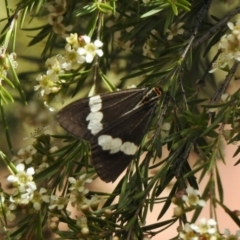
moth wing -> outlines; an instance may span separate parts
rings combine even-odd
[[[58,112],[56,118],[59,123],[65,130],[73,135],[78,138],[90,141],[93,136],[91,132],[88,128],[88,122],[87,118],[91,111],[90,110],[89,101],[91,97],[75,101],[68,105]],[[135,107],[145,93],[146,89],[140,89],[137,88],[116,92],[99,95],[102,103],[100,111],[103,115],[102,123],[105,128],[107,126],[117,119],[124,113]],[[91,106],[94,107],[94,105]]]
[[[138,148],[151,122],[153,115],[155,111],[155,106],[151,106],[157,103],[153,102],[150,104],[143,105],[138,108],[131,111],[127,114],[118,119],[108,127],[99,132],[96,136],[91,143],[92,151],[92,161],[96,171],[98,175],[103,181],[108,182],[114,182],[130,163],[134,156],[136,151],[133,153],[130,151],[135,149],[135,146]],[[129,150],[132,154],[127,154],[123,151],[119,151],[115,153],[110,153],[110,150],[104,150],[99,141],[99,137],[104,136],[110,137],[110,141],[116,141],[116,139],[120,139],[123,144],[127,142],[130,147],[134,148]]]

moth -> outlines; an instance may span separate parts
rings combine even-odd
[[[162,90],[156,88],[136,88],[123,90],[115,92],[107,93],[77,100],[60,110],[56,116],[57,121],[65,130],[79,139],[83,139],[89,142],[91,146],[92,160],[93,165],[99,177],[106,182],[114,182],[130,163],[134,157],[144,136],[146,133],[153,118],[159,98],[162,96]]]

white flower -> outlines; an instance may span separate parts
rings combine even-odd
[[[9,58],[8,58],[11,63],[13,67],[13,68],[17,68],[18,66],[18,62],[16,61],[17,55],[14,51],[13,53],[9,54]]]
[[[17,190],[14,194],[10,196],[9,201],[13,204],[10,206],[14,207],[16,205],[27,205],[31,200],[33,196],[33,192],[32,189],[26,189],[26,191],[25,192],[21,192]]]
[[[240,238],[240,230],[237,230],[235,235],[231,234],[232,233],[228,230],[230,229],[225,229],[224,234],[225,235],[227,236],[226,240],[239,240]]]
[[[180,232],[179,237],[181,238],[179,239],[188,240],[198,240],[198,236],[197,235],[190,226],[189,222],[188,224],[187,222],[184,226],[184,230]]]
[[[211,235],[215,234],[216,232],[216,226],[217,224],[215,220],[213,219],[205,220],[207,219],[204,218],[200,219],[200,225],[196,226],[197,225],[193,224],[190,225],[191,229],[201,234],[203,234],[207,233]]]
[[[81,65],[83,62],[91,63],[96,55],[101,56],[103,55],[103,51],[99,48],[104,44],[100,41],[96,39],[92,44],[90,37],[85,35],[83,36],[78,37],[76,33],[75,33],[66,38],[67,43],[65,46],[66,53],[62,56],[59,56],[59,60],[61,68],[67,70],[67,71],[72,70],[78,69]]]
[[[75,207],[76,205],[77,210],[80,211],[82,206],[86,204],[87,204],[87,199],[83,193],[76,191],[72,191],[71,194],[71,196],[69,200],[70,201],[72,206]]]
[[[76,50],[79,46],[78,39],[78,34],[76,33],[72,34],[72,32],[69,37],[66,37],[67,44],[68,42],[72,47],[72,48]]]
[[[85,46],[85,45],[90,43],[91,42],[91,38],[89,36],[85,35],[81,35],[80,37],[79,35],[79,45],[81,46]]]
[[[60,86],[57,83],[59,79],[58,75],[56,74],[53,74],[49,75],[37,75],[39,76],[35,79],[39,82],[39,85],[34,86],[34,90],[36,91],[40,89],[41,87],[41,96],[48,95],[51,93],[55,93],[59,91],[60,90]]]
[[[90,41],[90,37],[85,35],[81,37],[83,42],[85,42],[85,45],[81,47],[79,47],[77,51],[80,56],[85,56],[86,60],[87,63],[91,63],[96,55],[100,56],[99,57],[103,56],[103,51],[100,49],[99,48],[103,46],[103,43],[99,40],[95,40],[94,43],[91,43]],[[81,39],[80,40],[81,42]]]
[[[184,22],[179,22],[176,26],[176,23],[173,23],[170,28],[171,29],[169,29],[166,31],[168,34],[167,40],[172,40],[174,36],[181,35],[184,33],[184,29],[182,28],[181,28],[184,24]]]
[[[68,178],[68,180],[71,184],[71,187],[69,187],[70,192],[71,191],[75,191],[75,190],[85,195],[86,194],[90,191],[89,190],[85,188],[85,184],[87,183],[91,183],[92,181],[92,179],[86,178],[86,174],[84,174],[80,176],[79,177],[77,181],[75,178],[71,177]]]
[[[80,56],[77,51],[78,50],[73,49],[70,44],[67,43],[65,47],[66,52],[65,57],[66,60],[65,61],[69,64],[65,66],[66,70],[76,69],[79,68],[80,65],[85,62],[85,56]]]
[[[62,15],[66,12],[66,0],[55,0],[55,2],[52,2],[46,3],[46,7],[47,9],[51,14],[51,15],[55,16]]]
[[[65,55],[60,57],[60,63],[62,68],[68,70],[74,70],[80,67],[81,64],[85,62],[85,56],[80,56],[76,50],[72,48],[72,47],[68,42],[65,46],[65,51],[66,49]]]
[[[197,206],[195,205],[203,206],[205,205],[205,201],[204,200],[200,200],[198,196],[199,195],[199,191],[192,188],[193,187],[188,187],[186,190],[187,195],[183,195],[182,198],[183,201],[187,202],[192,206]]]
[[[63,18],[62,14],[61,16],[57,16],[53,15],[50,14],[48,20],[49,24],[52,25],[53,32],[63,37],[64,38],[66,38],[68,35],[65,33],[68,32],[72,31],[73,27],[72,25],[64,26],[63,22],[62,24]]]
[[[18,203],[21,204],[27,204],[32,200],[33,196],[33,191],[32,191],[28,189],[26,189],[28,190],[24,193],[20,195],[20,199],[18,199]]]
[[[46,195],[47,191],[45,188],[41,188],[40,191],[35,191],[31,200],[32,204],[33,202],[33,206],[36,210],[40,210],[41,208],[41,203],[44,202],[48,203],[50,200],[49,196],[47,193]]]
[[[227,24],[230,30],[232,30],[232,34],[233,34],[239,37],[240,33],[240,19],[238,19],[234,25],[232,22],[228,22]]]
[[[240,61],[240,40],[239,42],[240,35],[239,37],[233,34],[227,34],[223,36],[220,41],[219,46],[220,49],[227,54],[229,59],[234,59]]]
[[[25,162],[27,164],[31,163],[33,159],[32,156],[38,151],[31,145],[30,145],[26,146],[26,147],[19,150],[16,157],[14,157],[14,161],[21,162]]]
[[[58,56],[54,56],[52,57],[47,59],[45,63],[45,65],[46,65],[48,69],[47,71],[47,75],[58,74],[56,75],[63,74],[64,74],[64,70],[62,69],[58,58],[60,57]]]
[[[52,209],[57,208],[58,210],[62,210],[63,208],[67,206],[68,202],[68,201],[67,197],[60,197],[55,195],[51,195],[50,198],[50,202],[49,209]]]
[[[20,192],[24,193],[25,192],[32,192],[36,190],[36,185],[34,181],[33,183],[33,176],[32,176],[35,172],[33,167],[28,168],[25,172],[25,165],[20,163],[16,166],[17,174],[8,176],[7,180],[12,183],[13,183],[13,185],[17,186]]]
[[[42,163],[39,165],[38,166],[37,170],[36,168],[36,173],[37,173],[41,172],[49,167],[49,164],[44,162]]]
[[[229,34],[225,34],[221,39],[219,43],[219,49],[221,49],[222,53],[219,55],[223,54],[224,56],[224,58],[221,56],[218,57],[221,58],[226,61],[224,61],[226,65],[228,64],[231,59],[233,59],[239,61],[240,61],[240,20],[239,20],[234,24],[231,22],[226,23],[231,31]]]

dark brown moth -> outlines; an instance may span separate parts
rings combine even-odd
[[[154,115],[157,103],[163,92],[158,88],[135,88],[133,89],[123,90],[115,92],[98,95],[78,100],[64,107],[56,116],[57,120],[66,131],[78,138],[86,140],[90,142],[92,155],[92,162],[98,175],[103,181],[108,182],[115,181],[118,177],[126,168],[134,157],[143,138],[149,126]]]

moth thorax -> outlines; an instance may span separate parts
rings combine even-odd
[[[142,99],[141,104],[144,104],[151,101],[158,99],[161,95],[162,93],[160,89],[158,88],[153,88],[149,90],[146,94],[147,95],[144,95]]]

